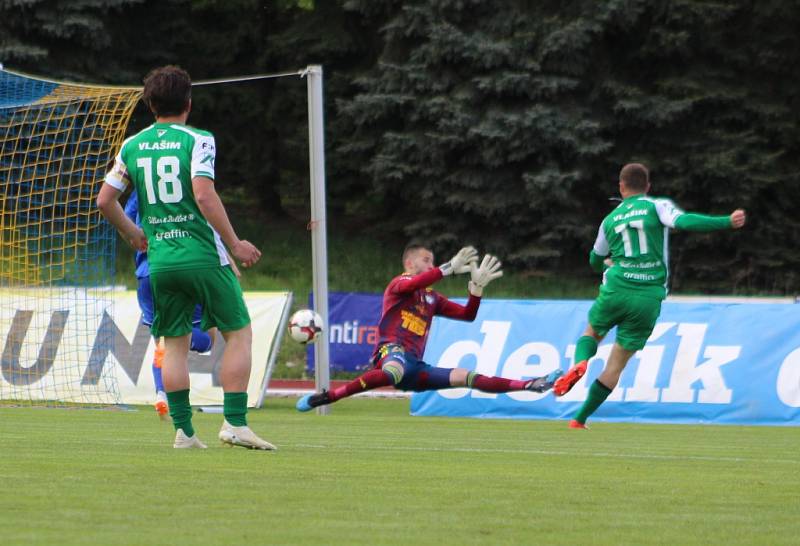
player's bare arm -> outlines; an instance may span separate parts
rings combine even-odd
[[[249,241],[239,239],[231,224],[226,211],[214,187],[214,182],[209,178],[200,176],[192,178],[192,185],[195,199],[201,212],[208,222],[219,234],[224,243],[228,246],[232,255],[245,267],[249,267],[257,263],[261,256],[261,252]]]
[[[109,184],[104,183],[101,188],[97,198],[97,204],[98,208],[106,219],[115,227],[126,241],[135,249],[143,252],[147,250],[147,240],[143,230],[128,218],[118,200],[121,192]]]
[[[230,252],[226,250],[226,252],[230,266],[234,274],[237,278],[237,279],[241,279],[241,272],[236,264],[234,259]]]

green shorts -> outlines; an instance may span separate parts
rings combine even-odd
[[[250,317],[244,301],[240,285],[229,265],[212,268],[185,269],[150,273],[150,278],[155,310],[151,331],[154,336],[177,337],[189,334],[192,330],[192,316],[196,305],[201,303],[203,310],[200,326],[204,331],[216,326],[221,332],[226,332],[238,330],[250,324]]]
[[[661,304],[661,299],[639,295],[628,292],[615,292],[605,291],[601,288],[600,294],[589,311],[589,323],[598,335],[605,336],[613,327],[617,326],[616,342],[626,350],[635,351],[643,348],[653,329],[660,314]]]

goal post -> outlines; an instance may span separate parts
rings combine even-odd
[[[314,345],[315,357],[315,385],[317,392],[329,389],[330,384],[329,363],[329,334],[327,252],[326,211],[326,187],[324,145],[323,96],[323,76],[322,67],[318,65],[311,65],[306,70],[307,77],[309,122],[309,148],[311,189],[310,193],[311,207],[311,220],[309,224],[312,234],[313,280],[315,310],[322,317],[325,328],[321,337]],[[330,405],[324,405],[317,408],[317,413],[323,415],[330,414]]]

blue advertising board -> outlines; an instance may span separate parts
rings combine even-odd
[[[329,292],[329,316],[326,331],[329,337],[330,349],[330,371],[343,371],[352,372],[363,371],[369,367],[369,360],[375,346],[382,305],[382,295],[376,294],[339,292]],[[307,352],[307,371],[313,374],[314,366],[314,355],[313,346],[309,345]],[[309,306],[313,309],[313,293],[309,298]]]
[[[760,303],[687,303],[665,302],[658,322],[645,348],[634,355],[607,402],[591,417],[595,421],[628,421],[670,423],[715,423],[800,425],[800,305]],[[585,328],[590,301],[515,301],[483,300],[476,320],[470,324],[436,317],[423,359],[430,364],[445,368],[462,367],[487,375],[521,378],[544,375],[557,368],[567,370],[573,363],[575,343]],[[566,395],[558,399],[551,393],[540,394],[528,392],[494,394],[462,389],[414,393],[410,411],[415,415],[434,415],[509,418],[570,419],[586,398],[588,387],[600,373],[614,341],[613,329],[589,364],[587,375]]]

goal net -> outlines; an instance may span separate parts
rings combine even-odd
[[[116,234],[108,222],[101,222],[95,200],[106,171],[121,144],[133,109],[141,96],[141,88],[88,86],[48,81],[0,69],[0,345],[0,404],[56,403],[112,404],[119,402],[119,390],[112,375],[102,366],[115,336],[113,321],[107,320],[112,302]]]
[[[101,217],[95,201],[105,175],[122,143],[134,109],[143,94],[140,87],[97,86],[53,81],[5,70],[0,63],[0,405],[118,404],[130,400],[130,385],[117,383],[121,371],[139,388],[137,380],[150,339],[149,329],[140,324],[130,341],[115,324],[113,302],[120,297],[114,286],[117,236],[113,227]],[[322,66],[311,65],[302,70],[193,82],[199,86],[288,77],[308,79],[310,196],[314,289],[317,310],[327,322],[327,253],[325,207],[324,135],[322,109]],[[328,340],[326,336],[315,344],[317,390],[328,388]],[[263,399],[279,343],[269,346],[268,363],[258,401]],[[213,354],[210,363],[201,363],[202,373],[214,367]],[[211,385],[210,389],[218,395],[222,390]]]

